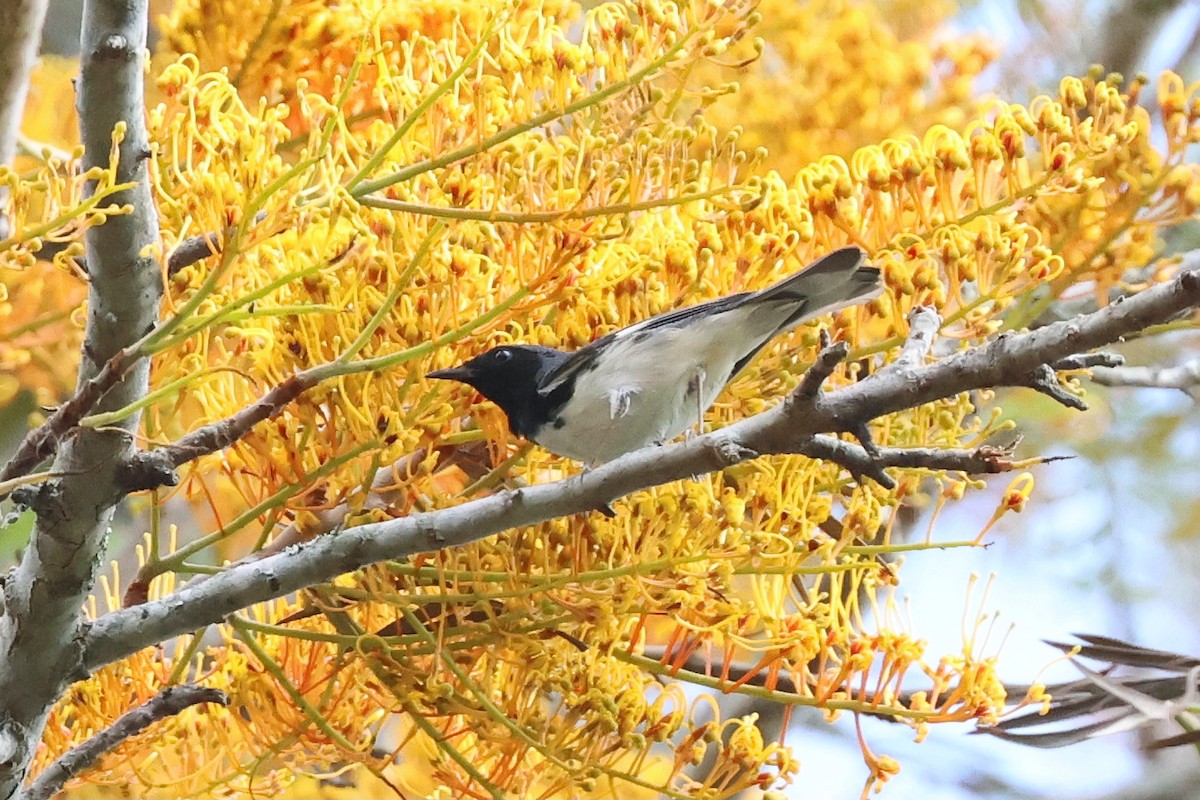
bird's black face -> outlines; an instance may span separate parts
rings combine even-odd
[[[550,348],[528,345],[505,345],[490,350],[456,367],[429,373],[427,377],[458,381],[470,385],[501,408],[507,414],[510,429],[517,435],[526,436],[533,434],[543,418],[541,414],[562,403],[556,399],[542,397],[537,390],[539,376],[557,365],[567,354]]]

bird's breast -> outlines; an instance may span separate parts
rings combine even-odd
[[[733,365],[745,352],[722,335],[696,337],[691,325],[679,328],[661,329],[623,341],[619,339],[590,368],[576,377],[571,398],[530,437],[547,450],[587,463],[602,463],[634,450],[674,438],[696,422],[713,403],[730,376]]]

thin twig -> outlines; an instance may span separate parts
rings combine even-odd
[[[1030,374],[1026,385],[1038,392],[1047,396],[1065,406],[1082,411],[1087,409],[1087,405],[1081,397],[1071,393],[1062,385],[1055,370],[1049,364],[1044,364],[1035,368]]]
[[[236,226],[230,226],[224,234],[217,232],[208,232],[189,237],[181,241],[167,258],[167,275],[171,277],[183,269],[211,256],[218,255],[222,252],[224,238],[236,230]],[[266,216],[266,212],[259,212],[255,217],[255,222],[261,222]]]
[[[92,410],[110,388],[118,383],[132,360],[135,352],[134,348],[128,347],[119,351],[110,358],[96,375],[82,384],[71,398],[63,403],[39,426],[25,435],[16,451],[0,471],[0,484],[25,476],[53,454],[59,442],[77,426],[80,420]],[[0,500],[7,496],[7,492],[2,492]]]
[[[961,472],[968,475],[1001,473],[1012,470],[1015,466],[1011,458],[1013,451],[1012,447],[983,446],[972,449],[946,449],[919,447],[907,448],[877,447],[873,454],[864,448],[828,435],[814,435],[809,443],[799,448],[800,453],[811,458],[832,461],[846,468],[856,480],[866,477],[875,480],[887,488],[895,488],[895,481],[882,470],[886,467],[896,467]]]
[[[931,350],[942,320],[934,308],[921,306],[912,309],[907,316],[909,332],[898,356],[886,369],[905,370],[912,369],[923,365]]]
[[[320,381],[319,367],[294,374],[273,388],[252,404],[225,418],[201,427],[169,445],[150,451],[140,451],[129,458],[122,469],[121,484],[128,493],[167,485],[175,485],[179,482],[178,467],[203,456],[225,449],[242,438],[258,423],[275,417],[291,402]]]
[[[128,739],[140,733],[156,722],[179,713],[195,705],[214,703],[227,706],[230,698],[221,690],[193,684],[182,684],[168,687],[143,704],[125,713],[109,726],[95,734],[81,744],[67,751],[42,772],[26,789],[24,796],[28,800],[49,800],[63,788],[68,781],[82,773],[101,757]]]
[[[1095,383],[1112,387],[1132,387],[1174,389],[1183,392],[1194,400],[1200,399],[1200,358],[1174,366],[1112,366],[1106,369],[1096,369],[1090,377]]]
[[[1020,334],[1003,334],[981,346],[963,351],[905,373],[882,373],[820,395],[820,402],[791,401],[692,440],[633,452],[581,475],[507,491],[454,506],[385,521],[354,526],[269,557],[225,571],[196,586],[186,587],[161,600],[106,614],[92,623],[85,642],[84,666],[91,670],[136,650],[216,621],[239,609],[301,589],[376,562],[466,544],[500,532],[594,509],[639,489],[729,467],[760,454],[799,452],[817,434],[844,430],[849,425],[985,387],[1024,386],[1035,368],[1108,343],[1200,304],[1200,252],[1176,278],[1087,315]],[[833,353],[820,362],[825,370],[836,360]]]
[[[823,332],[822,336],[823,344],[814,364],[804,375],[793,393],[794,397],[803,400],[810,400],[818,397],[822,386],[834,372],[839,364],[845,360],[849,353],[849,345],[845,342],[838,342],[834,344],[827,344],[828,335]]]
[[[1125,359],[1121,355],[1108,352],[1097,352],[1072,355],[1059,360],[1051,365],[1055,371],[1070,371],[1095,368],[1096,367],[1116,367],[1124,364]]]

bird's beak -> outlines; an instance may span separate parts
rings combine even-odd
[[[471,380],[474,376],[474,371],[465,365],[461,365],[456,367],[434,371],[426,374],[428,378],[448,380],[452,380],[470,384]]]

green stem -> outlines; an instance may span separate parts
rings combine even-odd
[[[224,320],[235,311],[251,304],[289,283],[314,275],[329,264],[324,261],[284,275],[256,290],[242,295],[235,301],[197,320],[166,341],[162,342],[158,349],[167,349],[211,326]]]
[[[484,32],[479,40],[455,70],[436,86],[434,90],[413,109],[388,139],[350,180],[346,185],[346,190],[355,198],[361,197],[363,193],[356,190],[368,175],[375,171],[391,151],[404,137],[416,123],[442,96],[448,92],[479,57],[495,30],[498,20],[494,20]]]
[[[44,326],[53,324],[68,319],[74,312],[74,308],[61,311],[52,312],[32,320],[11,330],[0,333],[0,341],[13,341],[18,337],[26,333],[33,332]]]
[[[241,220],[229,236],[229,240],[222,245],[220,262],[206,277],[204,281],[178,311],[158,325],[136,344],[137,352],[144,355],[152,354],[173,345],[175,341],[163,344],[164,340],[187,320],[215,289],[221,277],[232,262],[238,244],[267,200],[305,170],[319,163],[320,157],[311,157],[303,160],[287,170],[255,197],[247,208]]]
[[[427,159],[380,178],[360,183],[352,193],[357,199],[431,171],[437,170],[484,152],[527,132],[576,113],[599,103],[642,82],[669,63],[684,47],[690,37],[684,36],[661,56],[622,80],[609,85],[562,108],[548,111],[477,142],[434,158]]]
[[[872,714],[884,714],[918,721],[933,718],[942,714],[938,711],[915,711],[901,707],[889,707],[866,701],[829,699],[824,700],[747,684],[734,688],[731,682],[723,680],[718,676],[710,676],[671,666],[654,659],[636,655],[618,648],[612,648],[609,652],[616,660],[635,666],[650,674],[665,678],[680,680],[694,685],[727,693],[740,694],[784,705],[820,708],[825,710]]]
[[[412,629],[420,636],[427,646],[434,648],[443,664],[467,689],[493,720],[509,730],[512,735],[541,754],[545,759],[561,769],[570,772],[566,764],[547,748],[536,740],[522,727],[510,718],[507,713],[494,704],[483,689],[446,653],[439,649],[437,640],[424,624],[419,620],[410,607],[404,606],[401,610]]]
[[[262,514],[280,505],[312,484],[315,479],[323,478],[341,466],[378,445],[378,441],[372,440],[357,447],[324,463],[316,470],[305,475],[303,479],[286,485],[264,500],[241,514],[227,525],[182,547],[157,563],[149,574],[149,578],[170,570],[176,570],[191,556],[230,536]]]
[[[913,543],[889,545],[853,545],[842,548],[840,552],[844,554],[855,555],[883,555],[907,552],[964,548],[976,548],[985,546],[973,541],[966,540],[962,541]]]
[[[459,497],[470,497],[481,491],[487,491],[499,485],[510,470],[524,459],[533,448],[532,443],[525,443],[514,453],[488,472],[459,492]]]
[[[333,361],[313,368],[306,373],[318,382],[359,373],[387,369],[427,355],[444,346],[458,341],[504,314],[519,302],[530,294],[528,288],[521,288],[501,303],[485,313],[462,325],[447,332],[436,338],[398,352],[355,361]]]
[[[137,184],[133,183],[112,184],[104,189],[97,188],[93,195],[54,219],[29,229],[20,230],[20,235],[0,240],[0,252],[3,252],[23,242],[42,237],[49,233],[62,227],[67,223],[98,207],[100,203],[115,194],[133,189]]]
[[[482,775],[469,760],[465,758],[451,742],[447,736],[424,717],[407,695],[401,695],[393,690],[394,694],[404,707],[413,723],[422,730],[438,749],[457,764],[495,800],[506,800],[501,790]]]
[[[172,669],[167,684],[174,685],[182,682],[186,676],[188,666],[202,645],[203,637],[209,626],[205,626],[193,632],[191,640],[182,654],[176,653]]]
[[[227,621],[238,637],[252,652],[269,674],[271,674],[292,700],[319,729],[334,742],[348,752],[360,752],[361,748],[357,747],[348,740],[328,722],[316,707],[310,704],[304,696],[290,681],[279,664],[259,645],[253,632],[244,626],[242,619],[236,616],[230,616]]]
[[[248,48],[245,56],[242,60],[237,72],[229,82],[235,89],[239,88],[248,66],[264,43],[270,28],[278,16],[283,4],[283,0],[274,0],[255,38]]]
[[[213,367],[195,371],[168,383],[151,392],[144,395],[137,401],[114,411],[89,415],[80,420],[79,425],[83,427],[98,428],[114,424],[174,393],[189,383],[206,375],[222,371],[225,367]]]
[[[401,293],[407,288],[412,276],[428,254],[434,240],[446,227],[445,223],[436,223],[421,243],[409,264],[392,289],[367,324],[343,354],[335,360],[342,363],[347,362],[365,346],[386,317],[392,311]]]
[[[739,187],[722,187],[709,191],[658,199],[571,210],[517,212],[496,210],[439,207],[374,196],[363,197],[359,203],[364,206],[447,219],[501,223],[528,224],[542,224],[565,220],[575,220],[606,216],[617,216],[647,210],[678,206],[719,197],[736,191]]]
[[[376,659],[369,657],[365,659],[368,666],[380,681],[402,705],[414,724],[426,734],[438,749],[457,764],[495,800],[506,800],[501,790],[488,780],[450,743],[449,738],[430,723],[416,706],[408,692],[397,689],[391,676],[380,662]],[[339,632],[360,637],[365,633],[361,627],[346,614],[327,614],[330,621]]]

